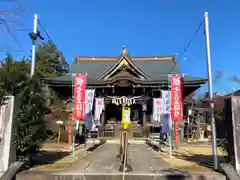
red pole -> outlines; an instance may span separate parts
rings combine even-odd
[[[180,139],[179,134],[179,121],[177,120],[174,121],[175,131],[175,141],[176,147],[178,147]]]
[[[72,112],[69,112],[69,121],[68,134],[68,140],[69,148],[72,149]]]

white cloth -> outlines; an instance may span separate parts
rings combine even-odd
[[[97,125],[100,125],[100,120],[101,114],[104,108],[104,98],[95,98],[95,109],[94,120],[95,120]]]

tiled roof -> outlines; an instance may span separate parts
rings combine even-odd
[[[175,74],[179,73],[178,66],[172,61],[143,61],[133,60],[134,63],[144,72],[154,79],[158,79],[161,75],[171,74]],[[115,61],[79,61],[75,63],[74,63],[71,68],[71,73],[87,73],[88,75],[91,79],[95,79],[102,73],[106,70],[113,66],[117,62]]]
[[[123,58],[123,57],[131,59],[130,61],[134,63],[135,70],[139,69],[150,78],[144,80],[138,79],[140,80],[133,80],[137,83],[144,84],[159,84],[163,83],[167,84],[168,78],[168,74],[178,74],[180,73],[178,65],[173,56],[145,56],[141,57],[133,56],[129,57],[125,48],[123,48],[122,52],[120,57],[78,57],[76,61],[72,65],[70,69],[72,70],[69,73],[59,77],[53,78],[44,78],[44,81],[49,83],[72,84],[72,73],[87,73],[87,85],[99,85],[104,84],[109,80],[104,81],[103,79],[99,78],[102,73],[111,72],[115,64],[119,62],[119,59]],[[206,82],[206,79],[194,77],[184,76],[184,84],[202,84]]]

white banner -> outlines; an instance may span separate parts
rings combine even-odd
[[[172,126],[170,118],[171,118],[170,113],[170,91],[164,90],[161,91],[162,95],[162,110],[163,108],[162,114],[162,118],[161,123],[163,126],[163,131],[167,133],[169,133],[172,128]]]
[[[102,112],[104,108],[104,98],[95,98],[95,109],[94,120],[95,120],[97,125],[100,125],[100,117]]]
[[[87,89],[85,93],[86,100],[85,105],[86,121],[86,125],[88,130],[92,130],[92,128],[94,125],[92,113],[93,105],[94,97],[95,93],[95,89]]]
[[[95,89],[87,89],[86,92],[86,96],[85,94],[86,100],[85,104],[86,103],[85,107],[86,105],[85,110],[87,115],[89,112],[92,112],[94,97],[95,93]]]
[[[155,121],[160,122],[161,118],[162,110],[162,99],[160,98],[153,98],[153,121]]]
[[[162,107],[163,109],[162,113],[165,114],[169,114],[170,112],[170,91],[163,90],[161,91],[162,93]]]

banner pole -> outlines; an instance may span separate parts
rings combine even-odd
[[[85,127],[84,138],[84,145],[86,149],[87,146],[87,140],[88,136],[87,127],[86,117],[85,116],[84,123]],[[84,104],[85,108],[84,109],[86,114],[86,96],[87,82],[87,75],[89,74],[85,73],[86,77],[86,78],[85,82],[86,80],[85,85],[86,83],[85,91],[85,95]]]
[[[171,76],[172,75],[168,74],[168,87],[169,99],[170,109],[170,113],[168,117],[169,119],[169,130],[170,128],[169,133],[169,138],[168,136],[169,144],[169,154],[171,159],[172,157],[172,127],[171,112],[171,91],[170,93],[171,89],[171,82],[170,80]]]
[[[74,116],[74,107],[72,110],[73,115],[72,118],[72,156],[75,156],[75,130],[74,129],[75,125],[74,121],[75,123]],[[72,92],[73,104],[74,102],[74,75],[76,74],[73,74],[72,79],[72,84],[73,84],[72,88]]]
[[[68,140],[69,150],[72,150],[72,119],[73,113],[72,110],[69,114],[69,118],[68,131]]]
[[[179,137],[179,120],[175,120],[174,122],[175,136],[175,148],[179,148],[179,140],[180,142]]]

